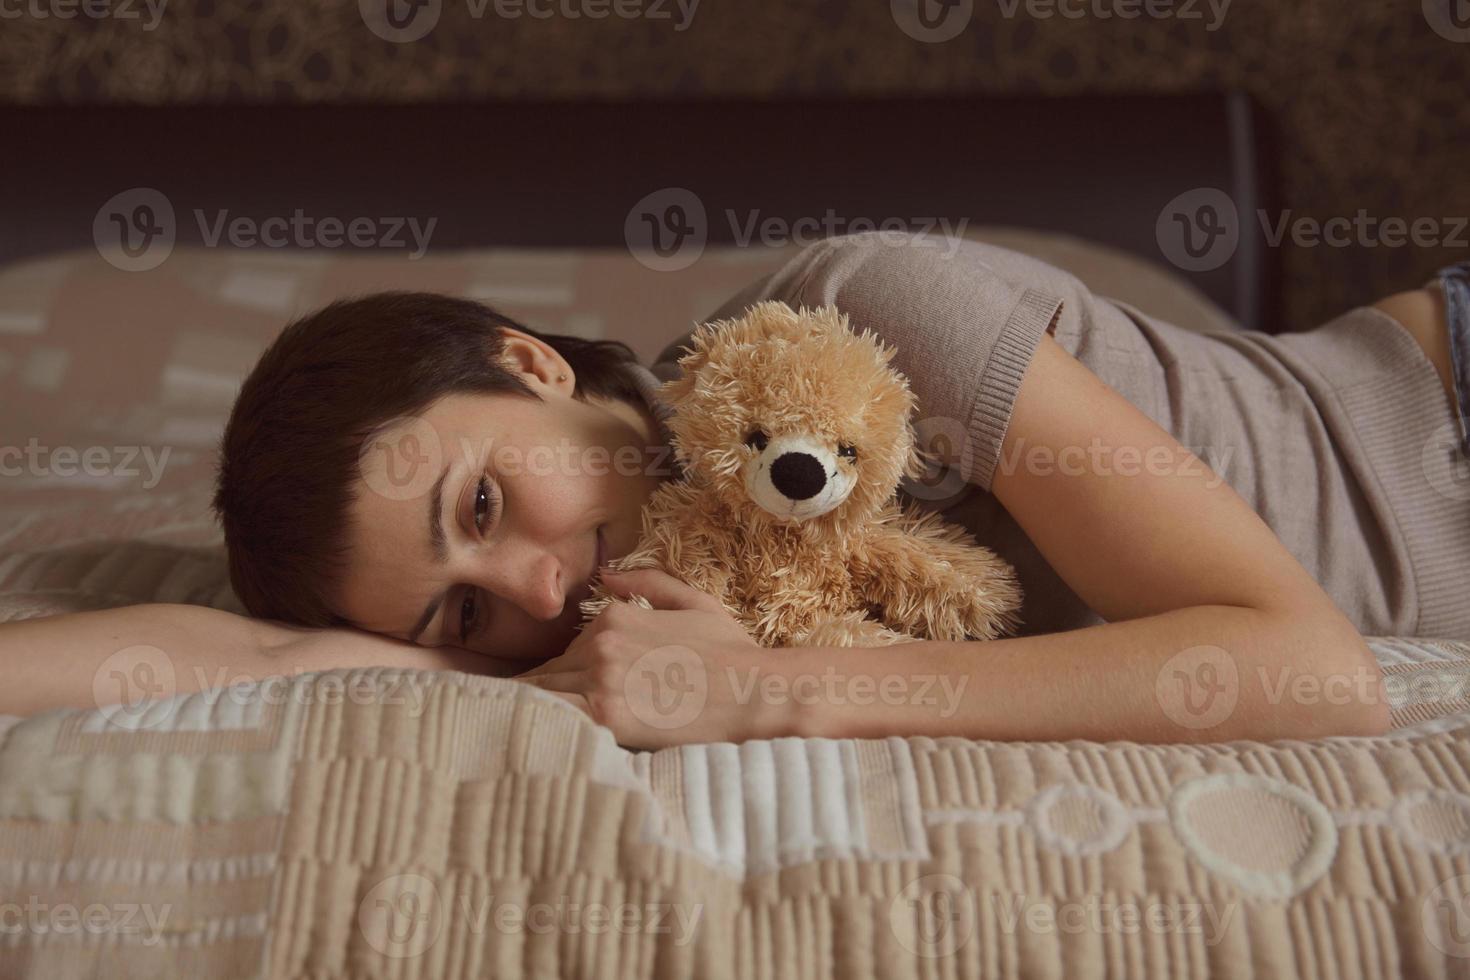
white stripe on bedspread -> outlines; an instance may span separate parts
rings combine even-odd
[[[646,829],[664,845],[683,846],[704,860],[740,877],[829,857],[899,858],[924,856],[928,850],[908,746],[901,738],[863,744],[848,740],[783,738],[771,741],[690,745],[679,748],[678,785],[673,785],[670,770],[651,771],[646,753],[634,757],[634,768],[654,793],[667,825]],[[870,813],[886,829],[879,831],[870,825]]]

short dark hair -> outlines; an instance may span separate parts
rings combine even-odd
[[[397,417],[419,414],[445,395],[461,393],[538,396],[503,364],[503,327],[523,331],[546,342],[566,360],[576,376],[574,398],[596,396],[639,404],[638,389],[624,367],[636,357],[624,343],[539,333],[476,301],[426,292],[385,292],[333,303],[288,325],[264,352],[240,389],[224,433],[213,505],[223,527],[232,587],[247,610],[255,616],[311,627],[348,624],[331,602],[343,579],[348,547],[349,513],[358,480],[361,447],[370,434]]]

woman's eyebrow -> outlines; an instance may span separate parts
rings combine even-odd
[[[435,560],[441,564],[446,563],[448,555],[446,534],[444,528],[442,510],[443,490],[451,464],[447,464],[431,488],[429,496],[428,521],[428,536]],[[416,643],[433,618],[438,608],[446,598],[449,589],[445,589],[430,599],[408,636],[409,642]]]

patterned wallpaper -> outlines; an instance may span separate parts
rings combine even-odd
[[[1287,0],[807,0],[798,4],[761,0],[0,0],[0,98],[26,103],[401,100],[457,98],[844,94],[1154,92],[1243,87],[1267,106],[1281,130],[1286,208],[1285,252],[1289,325],[1307,326],[1352,303],[1413,285],[1446,261],[1470,256],[1463,216],[1470,215],[1470,0]],[[1419,244],[1396,244],[1388,220],[1417,221]],[[1313,244],[1311,224],[1336,218],[1338,236]]]

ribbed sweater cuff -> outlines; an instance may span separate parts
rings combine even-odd
[[[1061,299],[1033,289],[1027,289],[1022,293],[995,342],[980,377],[976,380],[974,401],[969,412],[966,441],[961,453],[960,470],[972,482],[989,493],[1001,455],[1001,449],[1021,382],[1044,333],[1054,320],[1061,306]]]

